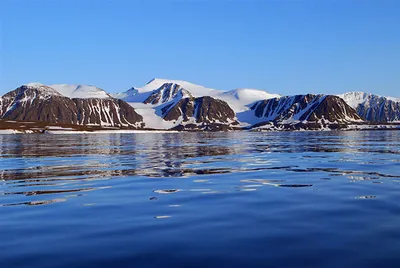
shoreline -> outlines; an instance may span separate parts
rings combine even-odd
[[[156,129],[146,128],[138,129],[123,127],[120,128],[116,127],[82,125],[72,125],[50,124],[43,122],[32,122],[12,121],[0,120],[0,134],[118,134],[116,133],[122,134],[165,133],[205,132],[235,132],[239,131],[258,132],[287,132],[310,131],[353,131],[386,130],[400,130],[400,123],[355,123],[344,125],[346,124],[331,124],[321,125],[310,122],[305,124],[280,124],[267,124],[260,126],[256,126],[252,128],[248,127],[227,126],[219,129],[207,129],[207,125],[196,128],[191,127],[176,129]]]

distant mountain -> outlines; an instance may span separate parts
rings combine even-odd
[[[264,129],[328,129],[345,128],[349,125],[358,125],[368,123],[362,119],[373,122],[395,122],[400,121],[400,101],[395,98],[385,97],[359,92],[352,92],[337,96],[320,94],[316,95],[311,94],[290,96],[282,96],[255,89],[242,88],[224,91],[209,88],[180,80],[154,79],[142,87],[134,87],[122,93],[112,95],[101,89],[94,86],[60,84],[48,86],[37,83],[31,83],[20,87],[6,94],[0,98],[0,124],[6,120],[29,121],[68,125],[131,128],[142,128],[188,130],[228,130],[249,128]]]
[[[259,101],[253,104],[251,109],[254,114],[254,116],[258,118],[259,123],[254,126],[259,126],[267,124],[273,124],[295,129],[300,128],[308,128],[312,129],[325,128],[335,128],[340,125],[351,123],[362,122],[362,118],[357,114],[355,110],[351,107],[342,99],[336,96],[319,94],[319,95],[308,94],[306,95],[301,95],[289,96]]]
[[[73,98],[65,97],[53,88],[41,84],[36,83],[24,85],[2,96],[0,104],[0,119],[48,123],[57,124],[90,125],[113,127],[140,128],[143,125],[142,116],[136,113],[134,109],[124,101],[111,98]]]
[[[361,92],[350,92],[343,94],[337,95],[347,102],[350,106],[354,108],[361,117],[368,121],[375,122],[400,122],[400,99],[391,97],[384,97],[372,94]]]

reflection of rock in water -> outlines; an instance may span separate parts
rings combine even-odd
[[[278,187],[282,187],[295,188],[306,187],[310,187],[314,185],[310,184],[284,184],[268,183],[264,183],[262,184]]]
[[[68,193],[75,192],[83,192],[96,190],[101,189],[111,188],[111,186],[103,186],[105,187],[91,188],[74,189],[58,190],[38,190],[34,191],[18,192],[5,192],[4,195],[20,195],[31,196],[35,195],[54,194]]]
[[[201,168],[204,164],[204,161],[216,162],[216,159],[211,158],[208,160],[200,159],[195,159],[210,156],[221,156],[225,157],[237,153],[237,147],[219,143],[210,145],[208,141],[213,139],[218,138],[218,133],[185,133],[184,135],[175,133],[164,133],[156,135],[137,135],[136,141],[140,144],[146,144],[146,147],[137,151],[138,156],[136,170],[136,175],[142,175],[152,177],[183,177],[198,174],[207,174],[226,173],[231,172],[231,168]],[[197,164],[200,168],[197,169],[192,166]],[[190,164],[190,168],[186,167]]]
[[[302,187],[310,187],[313,185],[311,184],[278,184],[275,186],[282,187],[295,187],[293,188]]]
[[[153,192],[161,194],[166,194],[175,193],[181,191],[178,189],[162,189],[158,190],[154,190]]]
[[[60,135],[47,135],[43,138],[39,138],[35,135],[15,135],[12,140],[13,146],[7,146],[0,150],[4,154],[27,157],[29,156],[34,157],[48,157],[55,156],[64,157],[67,151],[69,156],[106,155],[112,155],[125,154],[122,150],[123,148],[121,139],[115,139],[109,138],[114,134],[90,135],[85,135],[75,134],[72,135],[73,139],[69,139]],[[134,152],[130,150],[129,154],[133,154]]]
[[[352,182],[359,181],[364,181],[373,180],[377,180],[381,179],[380,177],[376,177],[364,176],[357,176],[349,175],[347,176]]]
[[[377,197],[373,195],[366,195],[364,196],[356,196],[355,199],[374,199]]]
[[[23,205],[32,206],[43,205],[62,202],[68,200],[64,198],[60,198],[58,199],[46,200],[34,201],[22,202],[18,203],[4,204],[0,204],[0,206],[16,206]]]

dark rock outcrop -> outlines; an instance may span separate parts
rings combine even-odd
[[[57,124],[93,125],[136,128],[142,126],[143,118],[128,104],[125,101],[116,99],[100,99],[96,98],[82,99],[78,98],[72,99],[63,96],[52,88],[44,85],[36,86],[32,86],[24,85],[6,94],[2,98],[2,102],[0,114],[1,119],[22,121],[43,122]]]
[[[180,126],[175,127],[179,130],[183,125],[187,128],[193,129],[199,127],[203,129],[208,127],[213,129],[224,128],[223,125],[237,125],[238,123],[234,112],[225,101],[220,100],[207,96],[196,98],[184,98],[176,102],[169,103],[161,109],[163,119],[169,121],[181,120]]]

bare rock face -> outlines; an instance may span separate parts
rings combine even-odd
[[[51,87],[40,85],[24,85],[8,93],[3,96],[0,108],[0,118],[2,119],[23,121],[42,122],[57,124],[92,125],[137,128],[142,125],[143,118],[128,104],[124,101],[110,98],[106,99],[91,98],[87,99],[72,99],[63,96]]]
[[[319,124],[323,125],[330,124],[340,124],[353,122],[362,120],[355,110],[349,106],[346,102],[337,96],[329,95],[318,95],[308,94],[306,95],[297,95],[265,100],[254,103],[251,108],[257,117],[265,119],[264,123],[271,122],[284,125],[305,124]]]
[[[197,111],[196,118],[197,122],[201,122],[218,121],[222,123],[228,123],[235,119],[235,113],[226,102],[221,100],[215,99],[211,97],[207,96],[195,99],[195,110]]]
[[[77,122],[81,125],[93,124],[96,125],[124,126],[139,126],[139,123],[144,120],[141,115],[137,114],[133,108],[129,104],[122,100],[112,99],[72,99],[76,106],[77,112]]]
[[[185,98],[189,97],[193,97],[192,96],[189,91],[188,91],[180,86],[181,85],[170,83],[166,83],[152,93],[144,102],[146,104],[158,105],[161,104],[166,103],[173,100]]]
[[[196,98],[184,98],[175,103],[175,101],[163,107],[161,111],[163,119],[169,121],[176,121],[181,120],[181,124],[175,128],[178,129],[185,128],[188,129],[194,129],[198,128],[205,129],[210,128],[214,130],[220,129],[225,130],[223,126],[236,125],[238,124],[235,113],[225,101],[220,100],[207,96]]]

